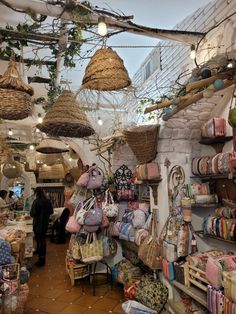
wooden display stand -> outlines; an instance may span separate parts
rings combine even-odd
[[[184,269],[185,275],[185,284],[188,288],[192,285],[191,284],[197,287],[206,292],[207,292],[207,285],[211,284],[205,279],[206,277],[206,272],[196,267],[191,265],[188,263],[186,263],[186,265]]]
[[[75,280],[84,278],[89,276],[89,266],[81,263],[76,263],[68,262],[66,259],[66,270],[70,278],[72,286],[76,285],[75,284]]]

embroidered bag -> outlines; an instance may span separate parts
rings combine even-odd
[[[4,265],[9,264],[12,262],[11,250],[11,246],[10,245],[7,241],[0,239],[0,265]]]
[[[133,216],[132,221],[134,228],[140,228],[144,227],[146,221],[146,217],[145,212],[144,212],[141,210],[138,209],[133,212]]]
[[[90,167],[89,172],[89,179],[87,185],[87,189],[92,189],[90,190],[97,189],[101,188],[103,181],[103,175],[102,170],[95,165],[95,166]]]
[[[77,211],[79,211],[79,210],[82,205],[82,203],[79,203],[74,211],[73,215],[69,217],[69,218],[66,224],[65,228],[68,232],[73,233],[78,233],[80,231],[81,227],[81,226],[78,222],[76,218]]]
[[[80,225],[84,225],[84,221],[85,215],[89,209],[93,207],[95,202],[95,197],[92,197],[82,204],[81,203],[81,207],[78,210],[76,214],[76,220]]]
[[[118,205],[114,203],[114,200],[110,191],[108,190],[106,190],[105,195],[105,199],[103,203],[102,204],[102,209],[104,213],[105,213],[107,217],[112,218],[117,217],[118,215],[119,210]]]
[[[103,258],[103,249],[102,240],[97,240],[96,235],[96,233],[89,233],[87,236],[87,238],[86,243],[80,246],[81,256],[81,261],[84,263],[93,263],[99,261]]]
[[[159,166],[158,164],[153,162],[154,163],[150,163],[139,165],[136,167],[137,179],[140,180],[156,180],[160,179],[160,175]]]

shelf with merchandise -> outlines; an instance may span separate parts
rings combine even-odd
[[[196,235],[200,236],[201,237],[211,238],[216,240],[232,244],[234,244],[235,246],[236,242],[236,241],[228,240],[223,238],[208,234],[205,234],[203,230],[198,230],[200,231],[195,231]]]
[[[233,139],[233,136],[226,136],[224,137],[211,137],[213,138],[203,137],[199,142],[199,143],[204,145],[208,145],[212,146],[215,150],[217,154],[222,152],[224,146],[226,142],[227,142]]]

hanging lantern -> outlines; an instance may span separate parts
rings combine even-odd
[[[32,87],[24,83],[21,79],[14,60],[10,60],[8,67],[6,71],[0,79],[0,118],[4,119],[13,120],[19,120],[23,119],[27,117],[31,114],[32,106],[31,101],[31,97],[34,93]]]
[[[68,137],[81,138],[89,136],[95,133],[95,132],[87,118],[84,112],[81,108],[78,102],[76,101],[75,96],[71,91],[64,90],[58,98],[52,108],[49,109],[44,118],[43,123],[37,125],[37,128],[41,131],[51,136],[55,136],[56,137],[61,136]]]
[[[55,154],[62,153],[70,151],[69,150],[64,143],[56,139],[46,138],[45,140],[44,138],[36,148],[36,151],[45,154]]]
[[[86,68],[84,77],[82,83],[82,87],[93,90],[103,91],[107,91],[118,90],[127,87],[131,85],[131,81],[129,77],[128,73],[125,67],[124,68],[123,60],[119,57],[117,53],[110,48],[102,48],[97,50],[91,59],[87,67]]]
[[[37,152],[35,155],[35,161],[37,165],[43,165],[41,164],[52,165],[62,163],[64,160],[63,155],[61,153],[55,154],[45,154]]]
[[[12,160],[13,161],[8,161],[4,163],[3,167],[2,172],[4,176],[10,179],[17,178],[21,176],[23,171],[22,167],[20,163]]]

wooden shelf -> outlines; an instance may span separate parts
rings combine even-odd
[[[201,229],[200,231],[195,231],[196,234],[203,237],[210,238],[220,241],[236,245],[236,241],[227,240],[216,236],[205,234],[204,233]]]
[[[49,187],[64,187],[64,183],[62,182],[51,182],[47,183],[37,183],[36,186],[39,187],[46,187],[44,188]]]
[[[215,149],[216,153],[221,153],[223,149],[225,143],[233,139],[233,137],[231,136],[224,136],[226,137],[221,137],[207,138],[203,138],[198,142],[201,144],[206,145],[210,145]]]
[[[221,206],[223,204],[219,203],[204,204],[200,204],[194,203],[196,204],[192,204],[191,207],[194,211],[195,208],[196,210],[199,209],[205,209],[209,208],[211,209],[215,209]]]
[[[200,179],[205,181],[208,180],[226,179],[227,179],[231,180],[228,178],[228,174],[214,174],[210,175],[194,175],[189,178],[196,179]],[[234,174],[232,179],[235,179],[236,178],[236,174]]]
[[[192,286],[191,287],[187,287],[184,285],[174,280],[172,283],[175,287],[179,289],[188,295],[197,302],[205,307],[207,307],[206,294],[201,290]],[[183,311],[182,313],[184,313]]]

